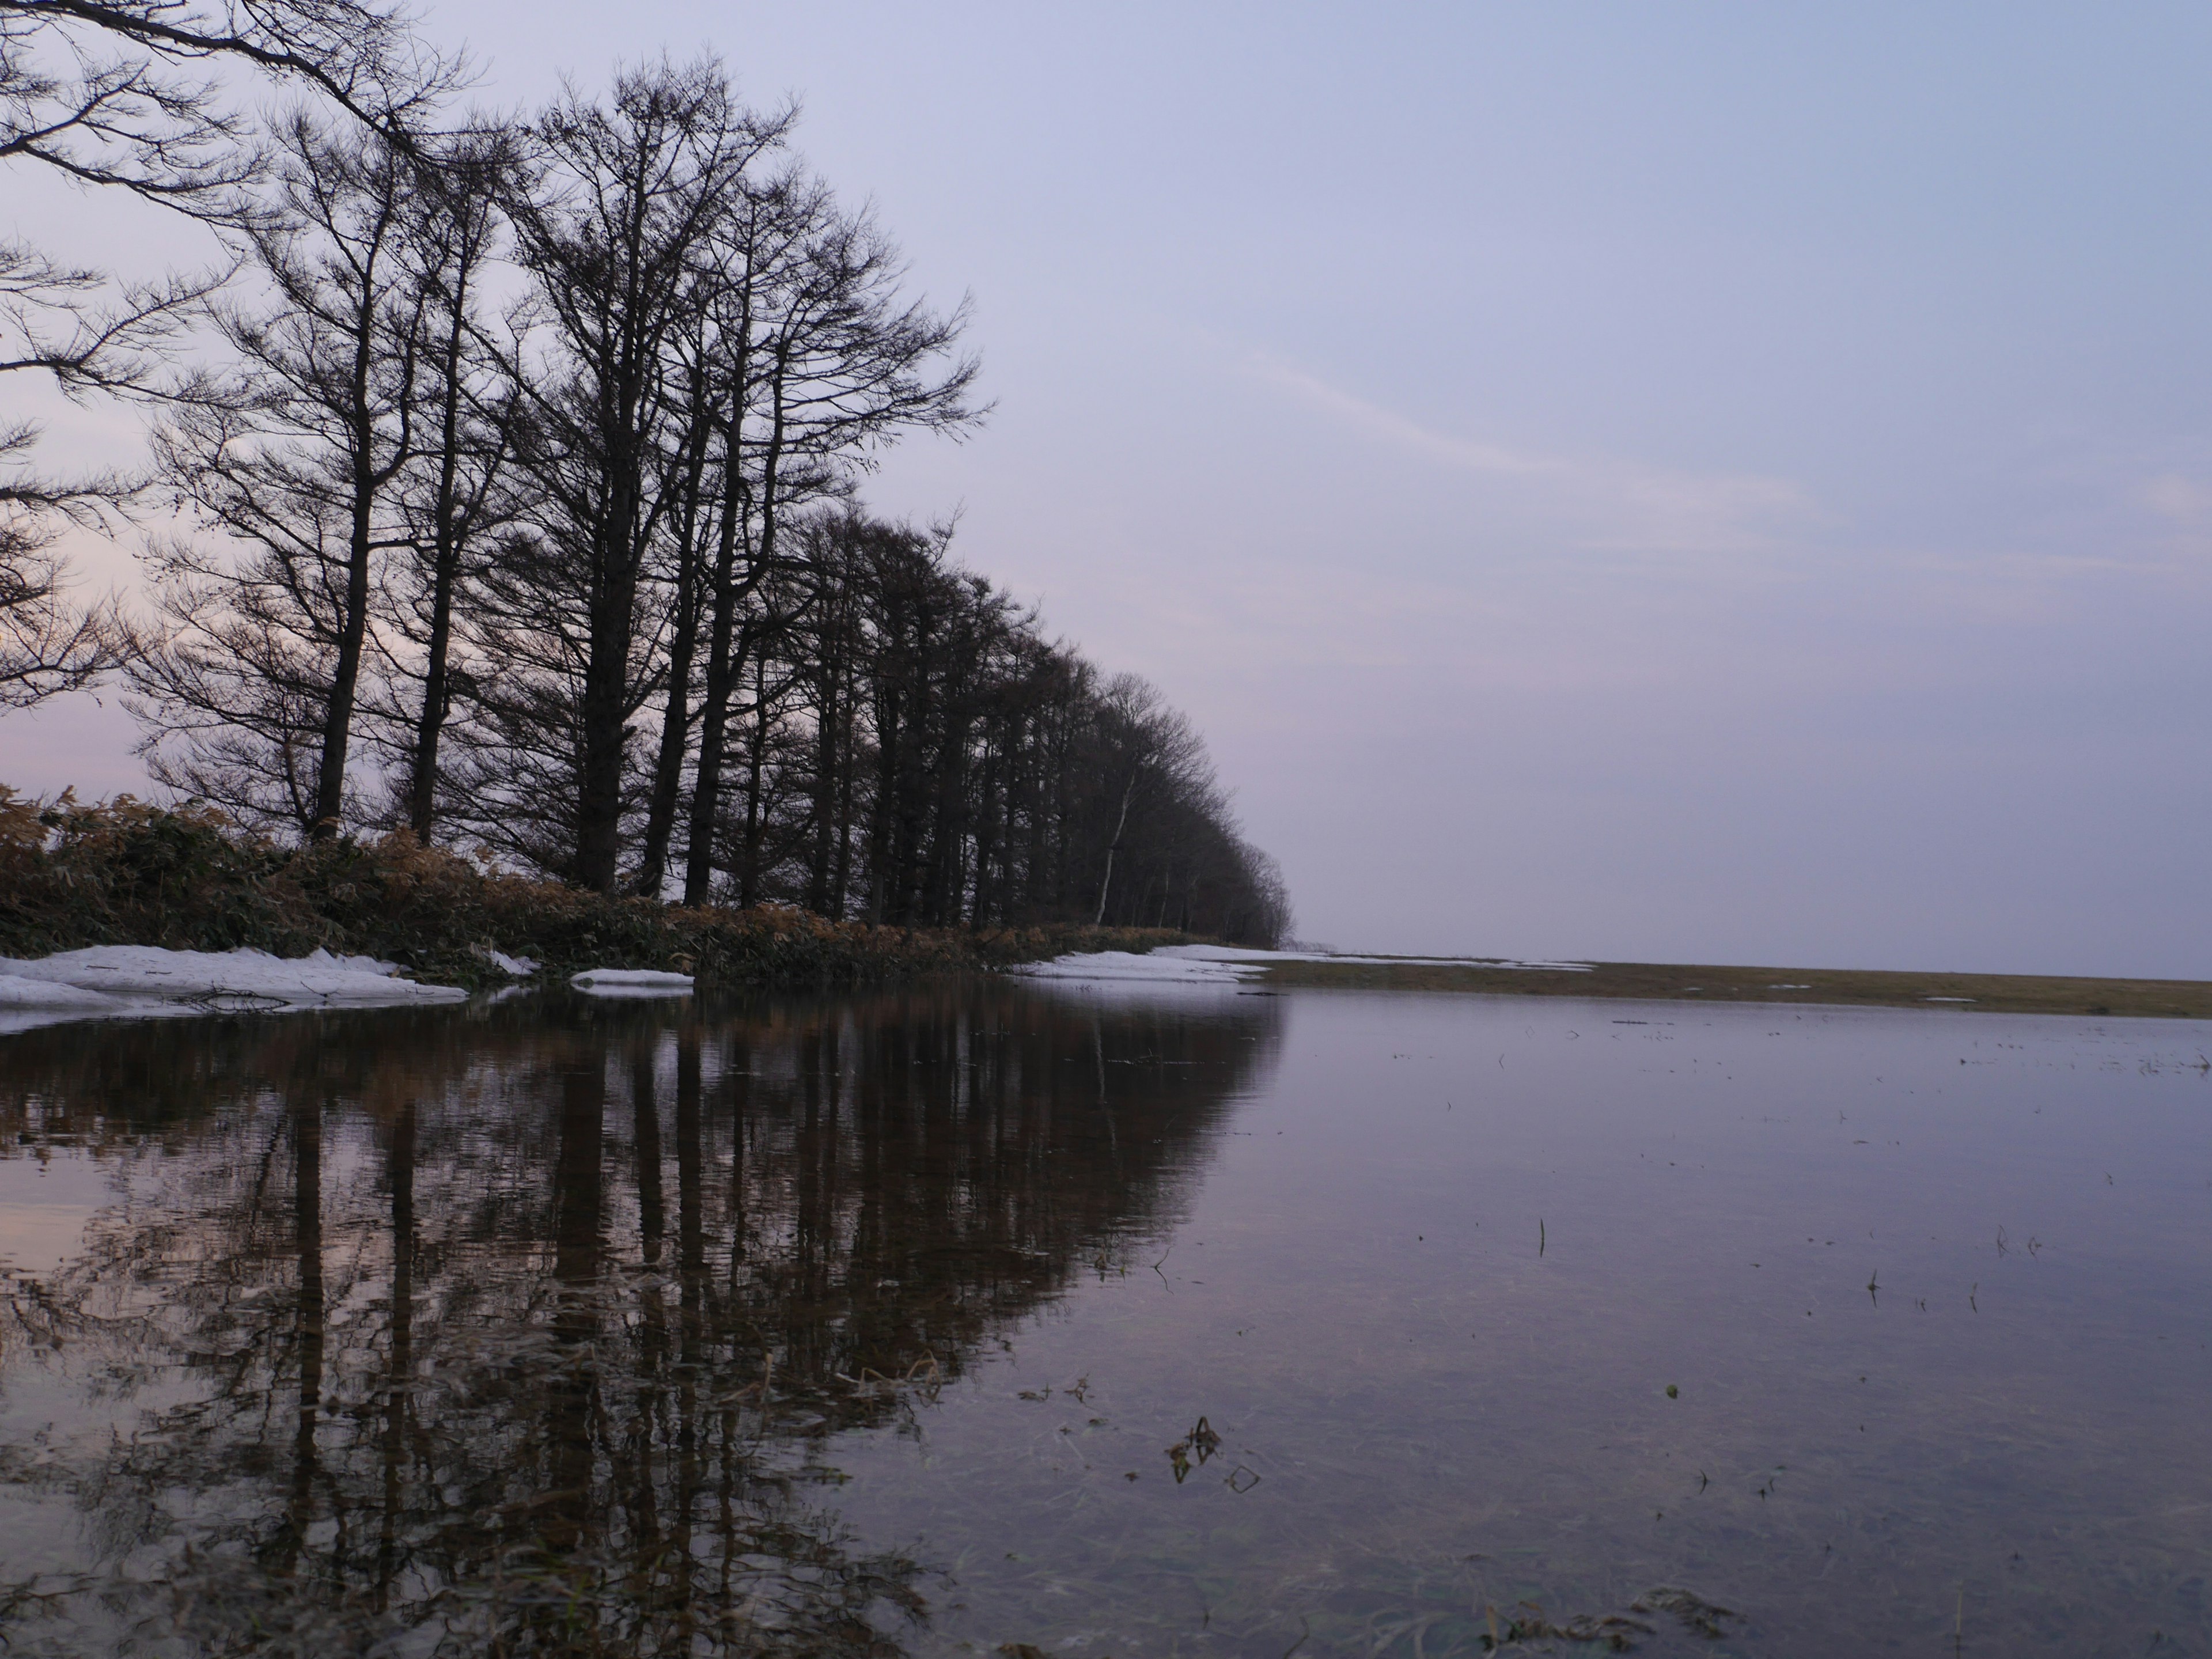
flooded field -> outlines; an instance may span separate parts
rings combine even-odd
[[[1216,988],[1075,988],[971,981],[847,1000],[600,1003],[556,994],[469,1007],[55,1025],[0,1036],[0,1634],[9,1653],[1233,1656],[1556,1653],[2155,1656],[2212,1653],[2212,1033],[2194,1022]]]

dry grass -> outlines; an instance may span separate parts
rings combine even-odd
[[[322,948],[395,960],[421,980],[468,986],[505,982],[483,954],[488,948],[537,959],[552,974],[600,965],[695,972],[704,983],[769,987],[862,985],[1054,957],[1068,951],[1143,950],[1185,939],[1175,932],[1051,925],[993,929],[913,928],[827,920],[787,906],[683,908],[645,898],[611,896],[484,867],[447,850],[421,846],[404,832],[363,840],[343,838],[301,848],[240,832],[205,807],[163,808],[123,797],[102,805],[30,800],[0,785],[0,957],[34,957],[82,946],[119,944],[215,951],[251,946],[290,958]]]

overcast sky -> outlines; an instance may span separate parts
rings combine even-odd
[[[848,197],[872,197],[932,296],[971,295],[994,418],[980,437],[896,452],[869,491],[878,508],[928,520],[962,507],[962,556],[1029,598],[1103,665],[1146,673],[1204,729],[1251,837],[1282,859],[1306,938],[1371,949],[2210,977],[2212,614],[2212,12],[2201,5],[1387,5],[688,4],[672,0],[433,0],[429,31],[479,53],[489,102],[534,100],[563,71],[598,86],[617,58],[715,49],[755,100],[803,100],[802,149]],[[130,726],[109,702],[0,722],[1,775],[36,788],[126,787]]]

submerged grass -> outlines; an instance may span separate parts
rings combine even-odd
[[[1418,960],[1342,962],[1322,960],[1273,963],[1264,982],[1271,987],[1435,991],[1537,996],[1942,1008],[2101,1017],[2212,1018],[2212,982],[2180,981],[1613,963],[1591,963],[1585,970],[1503,968]]]
[[[1185,938],[1175,932],[1052,926],[992,929],[913,928],[835,921],[787,907],[680,907],[643,897],[615,897],[489,868],[399,833],[371,839],[341,838],[301,848],[240,833],[210,808],[161,808],[125,797],[100,805],[32,801],[0,785],[0,956],[25,957],[97,945],[141,945],[210,951],[251,946],[288,958],[322,949],[395,961],[421,980],[474,987],[507,980],[484,952],[532,957],[554,974],[604,966],[692,972],[704,982],[744,986],[855,986],[908,978],[934,970],[994,966],[1079,951],[1145,951]]]

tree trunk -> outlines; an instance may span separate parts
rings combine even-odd
[[[690,526],[683,532],[678,572],[678,595],[667,667],[667,690],[637,888],[641,896],[659,899],[665,884],[668,849],[679,800],[683,763],[690,725],[689,692],[698,628],[696,555]]]
[[[830,915],[842,920],[848,915],[851,897],[851,872],[856,814],[855,794],[857,765],[854,740],[854,690],[848,683],[841,701],[836,823],[834,852],[834,871]]]
[[[834,662],[824,662],[818,678],[820,690],[815,712],[812,832],[806,907],[818,915],[826,913],[830,901],[832,834],[836,817],[839,696]]]
[[[744,654],[736,649],[736,614],[740,596],[735,576],[738,521],[743,510],[734,480],[726,477],[713,584],[713,611],[699,744],[690,817],[684,903],[693,906],[706,904],[711,896],[714,847],[720,810],[722,769],[730,707]],[[725,459],[726,473],[735,471],[734,454]]]
[[[716,636],[726,672],[718,693],[711,672],[707,701],[710,732],[702,731],[700,763],[695,784],[692,813],[694,833],[704,832],[705,854],[693,853],[687,869],[686,903],[703,903],[711,884],[713,835],[720,814],[721,775],[730,701],[742,672],[742,661],[732,663],[729,646],[738,606],[774,568],[779,520],[781,460],[784,457],[787,420],[784,393],[787,366],[779,361],[771,375],[772,410],[758,488],[761,523],[745,581],[737,583],[734,568],[748,493],[742,474],[741,410],[726,424],[724,441],[724,521],[718,554]],[[742,345],[732,368],[742,383],[749,350]]]
[[[1137,781],[1137,773],[1133,769],[1123,792],[1115,830],[1107,849],[1104,871],[1101,884],[1093,927],[1103,927],[1110,889],[1115,858],[1126,823],[1131,801]]]
[[[345,604],[337,658],[325,708],[313,820],[308,827],[311,838],[322,841],[336,835],[340,828],[351,725],[366,639],[373,541],[373,514],[377,481],[370,454],[374,435],[370,419],[364,411],[356,416]],[[361,401],[364,405],[372,343],[364,337],[358,354],[356,379]]]
[[[767,687],[767,665],[764,653],[757,653],[754,659],[755,674],[754,730],[750,747],[746,787],[746,819],[738,869],[738,907],[750,909],[759,902],[761,853],[764,831],[765,804],[763,799],[767,752],[772,723]]]
[[[633,540],[636,508],[624,457],[617,456],[611,470],[616,476],[606,524],[599,538],[590,611],[589,648],[580,710],[580,754],[574,880],[592,890],[611,894],[617,886],[627,742],[627,702],[637,574]]]
[[[460,363],[465,332],[467,273],[465,268],[458,276],[451,330],[445,343],[443,396],[441,412],[439,475],[433,507],[434,562],[431,626],[427,653],[422,706],[417,719],[410,782],[409,823],[417,842],[428,845],[434,831],[438,756],[442,728],[451,709],[448,681],[453,597],[459,574],[458,483],[460,404]]]

